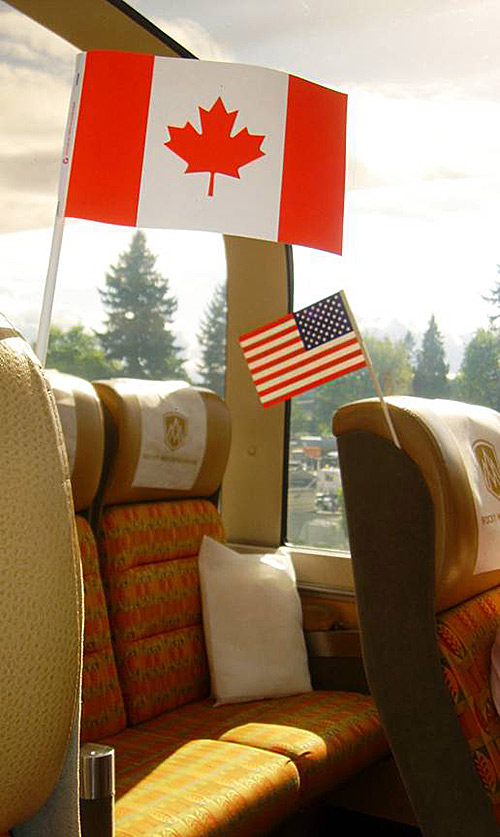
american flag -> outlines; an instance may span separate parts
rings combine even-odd
[[[288,399],[307,390],[366,367],[367,363],[342,291],[307,307],[240,336],[239,340],[262,405],[266,406]]]

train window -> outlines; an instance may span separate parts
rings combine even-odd
[[[344,288],[385,393],[454,398],[500,409],[500,340],[497,320],[491,319],[500,314],[499,254],[496,227],[500,166],[495,147],[500,119],[500,104],[494,83],[499,67],[489,28],[499,12],[485,2],[466,4],[460,11],[438,1],[402,8],[390,3],[392,20],[385,47],[392,60],[386,62],[379,51],[366,50],[367,39],[381,23],[381,5],[372,18],[352,9],[351,27],[343,20],[344,57],[337,60],[329,49],[330,74],[326,72],[326,54],[321,61],[311,56],[310,67],[322,67],[324,81],[336,85],[332,73],[336,66],[338,87],[349,94],[344,249],[342,258],[294,246],[294,311]],[[287,540],[293,544],[348,551],[335,440],[331,432],[331,416],[343,402],[376,395],[368,371],[361,371],[294,398],[291,407],[288,471]]]
[[[497,82],[499,62],[495,41],[500,12],[489,0],[468,0],[459,7],[447,0],[427,0],[423,3],[371,2],[330,4],[321,2],[286,4],[286,24],[283,28],[281,4],[260,4],[249,13],[223,0],[215,4],[170,0],[169,23],[153,17],[161,12],[155,0],[135,0],[134,5],[203,58],[218,58],[277,67],[348,93],[348,161],[343,258],[294,246],[294,310],[344,288],[367,344],[382,387],[387,394],[411,392],[424,395],[459,398],[500,408],[498,385],[499,342],[489,318],[498,312],[498,245],[497,226],[500,173],[497,141],[500,117]],[[287,541],[337,550],[348,549],[342,510],[335,442],[331,434],[331,415],[342,402],[375,394],[368,373],[363,371],[293,399],[289,443]]]
[[[495,41],[500,12],[489,0],[467,0],[462,6],[443,0],[401,4],[395,2],[258,4],[258,9],[228,2],[204,3],[199,0],[169,0],[167,21],[155,15],[166,13],[155,0],[136,0],[132,5],[201,58],[253,63],[282,69],[348,93],[348,150],[343,257],[294,246],[294,311],[344,288],[385,392],[460,398],[500,409],[498,320],[490,320],[499,313],[498,190],[500,182],[499,152],[498,52]],[[4,181],[0,233],[0,308],[31,338],[35,337],[56,201],[58,170],[76,48],[0,1],[0,102],[2,113],[0,168]],[[296,397],[292,402],[289,440],[287,542],[344,552],[347,548],[335,442],[331,434],[331,415],[342,402],[375,394],[368,372],[360,372]],[[156,259],[155,268],[168,282],[168,293],[177,304],[172,330],[184,371],[193,381],[222,386],[226,266],[222,235],[148,229],[144,245]],[[94,339],[106,330],[106,275],[131,247],[136,230],[68,220],[65,231],[54,311],[56,342],[52,356],[56,364],[78,339],[91,352],[103,350]],[[272,465],[272,487],[266,473],[265,503],[252,503],[251,515],[238,523],[236,534],[247,542],[266,529],[269,495],[279,497],[280,471]],[[269,426],[248,409],[249,440],[239,442],[242,450],[274,450],[272,440],[259,437]],[[212,337],[219,346],[212,364],[209,348]],[[134,322],[134,310],[123,310],[125,324]],[[279,521],[265,540],[274,544]]]

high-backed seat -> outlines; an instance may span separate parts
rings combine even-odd
[[[406,397],[387,398],[401,450],[392,442],[379,401],[371,399],[343,406],[334,416],[333,429],[337,437],[347,515],[365,665],[370,686],[423,834],[442,837],[497,834],[500,817],[500,719],[494,708],[489,684],[490,654],[500,620],[500,415],[490,409],[454,402]]]
[[[2,750],[0,762],[0,833],[9,829],[18,837],[78,836],[77,741],[79,722],[82,617],[80,564],[73,515],[67,462],[59,421],[47,380],[31,349],[6,319],[0,316],[0,440],[1,462],[0,500],[0,684],[0,739]]]
[[[224,533],[216,505],[209,499],[220,486],[229,451],[230,423],[226,407],[214,393],[178,382],[171,383],[121,380],[95,383],[108,419],[108,473],[102,496],[103,514],[100,522],[102,565],[107,590],[118,665],[129,723],[136,724],[175,707],[206,696],[208,692],[208,672],[203,636],[197,562],[199,547],[204,534],[223,541]]]
[[[388,754],[388,746],[370,695],[345,692],[311,692],[287,697],[218,706],[209,697],[210,687],[204,640],[198,570],[198,553],[204,533],[222,541],[224,532],[215,499],[229,451],[230,422],[226,406],[214,393],[180,383],[115,380],[94,383],[103,405],[107,437],[103,484],[99,492],[101,507],[99,549],[118,670],[126,707],[127,729],[102,740],[116,749],[117,804],[116,809],[117,837],[133,834],[161,835],[166,824],[178,834],[262,835],[307,804]]]
[[[89,521],[90,512],[101,478],[104,456],[104,424],[102,408],[95,390],[89,382],[76,376],[47,369],[47,376],[50,382],[61,422],[69,464],[77,535],[80,549],[84,589],[85,624],[83,649],[82,710],[80,739],[82,743],[99,741],[104,735],[111,735],[124,729],[126,725],[124,704],[111,640],[107,607],[100,571],[96,540]]]

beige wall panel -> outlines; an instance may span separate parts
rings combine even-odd
[[[280,542],[284,429],[284,406],[261,407],[238,341],[238,335],[288,313],[288,289],[286,249],[284,245],[232,236],[225,236],[228,277],[228,337],[226,391],[225,397],[232,419],[233,436],[230,456],[222,493],[222,514],[228,537],[233,542],[275,546]]]

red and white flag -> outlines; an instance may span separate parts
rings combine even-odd
[[[239,340],[260,400],[265,407],[290,398],[332,380],[362,369],[369,366],[343,291],[335,294],[296,312],[289,314],[270,323],[240,336]]]
[[[90,52],[80,56],[76,90],[70,118],[71,131],[65,146],[62,183],[64,215],[132,226],[199,229],[298,244],[340,253],[342,244],[345,168],[346,95],[285,73],[252,66],[113,52]]]

